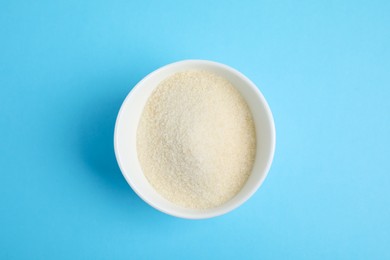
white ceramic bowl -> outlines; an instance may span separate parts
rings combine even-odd
[[[209,218],[224,214],[238,207],[251,197],[260,186],[266,177],[272,162],[275,148],[275,129],[272,114],[266,100],[254,84],[246,77],[235,69],[219,63],[203,60],[185,60],[164,66],[149,74],[136,85],[128,95],[122,105],[117,118],[114,136],[114,145],[116,157],[120,168],[125,178],[134,191],[146,202],[153,207],[165,213],[178,217],[192,219],[200,219]],[[251,175],[242,189],[234,198],[222,205],[215,208],[204,210],[197,210],[185,208],[174,204],[164,198],[155,191],[149,183],[143,173],[137,156],[136,141],[136,134],[139,120],[145,104],[152,92],[160,82],[169,76],[177,72],[184,71],[190,69],[196,69],[207,70],[226,78],[233,84],[246,100],[252,112],[256,128],[257,146],[256,156],[253,169]]]

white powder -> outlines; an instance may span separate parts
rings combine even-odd
[[[229,200],[240,191],[250,174],[254,161],[256,146],[255,128],[250,110],[244,99],[230,82],[215,74],[205,71],[191,70],[174,74],[160,83],[148,100],[141,117],[137,132],[137,148],[138,156],[143,172],[150,183],[162,196],[174,203],[189,208],[204,209],[218,206]]]

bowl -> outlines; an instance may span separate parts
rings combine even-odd
[[[273,158],[275,147],[275,130],[273,117],[270,109],[265,99],[254,83],[238,71],[226,65],[220,63],[204,60],[184,60],[164,66],[154,71],[141,80],[128,94],[121,107],[117,117],[114,134],[114,146],[116,158],[122,173],[128,183],[138,196],[151,206],[160,211],[173,216],[188,219],[202,219],[214,217],[227,213],[238,207],[251,197],[261,185],[266,177],[270,168]],[[162,80],[175,73],[192,69],[210,71],[227,79],[232,83],[245,99],[252,113],[256,131],[257,146],[255,159],[252,172],[244,186],[236,196],[222,205],[214,208],[200,210],[185,208],[172,203],[163,197],[153,188],[144,175],[138,160],[136,142],[136,135],[139,121],[145,105],[150,95]]]

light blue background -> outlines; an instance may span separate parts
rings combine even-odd
[[[75,1],[22,1],[0,0],[0,259],[188,259],[390,259],[390,33],[390,1],[176,1]],[[259,191],[242,207],[224,216],[204,221],[188,221],[167,216],[151,208],[137,197],[124,180],[116,164],[112,143],[115,118],[122,101],[134,85],[146,74],[167,63],[189,58],[208,59],[225,63],[240,70],[255,82],[268,100],[274,114],[277,132],[277,145],[274,163],[267,179]]]

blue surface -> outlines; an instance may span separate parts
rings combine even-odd
[[[313,259],[390,259],[390,21],[390,1],[215,1],[12,1],[0,0],[0,259],[184,259]],[[153,209],[140,200],[128,186],[117,167],[112,147],[113,129],[117,111],[128,92],[146,74],[167,63],[188,58],[209,59],[225,63],[243,72],[258,85],[268,101],[274,114],[277,132],[277,145],[274,163],[267,179],[259,191],[242,207],[222,217],[200,221],[182,220],[165,215]]]

